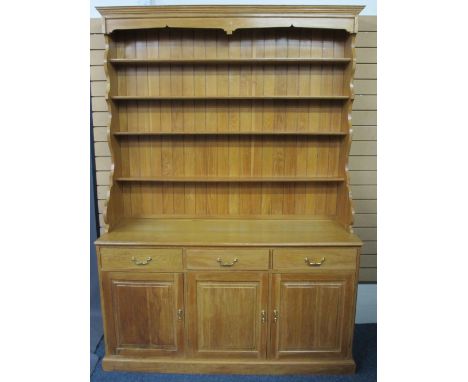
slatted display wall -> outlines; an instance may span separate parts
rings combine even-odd
[[[361,259],[360,282],[376,282],[376,127],[376,16],[362,16],[359,20],[359,32],[357,38],[357,62],[355,86],[355,99],[352,118],[354,133],[350,156],[351,183],[356,215],[354,229],[364,242]],[[103,216],[104,205],[109,186],[110,154],[107,143],[106,126],[108,120],[107,105],[104,97],[106,89],[105,75],[103,67],[104,51],[104,40],[102,32],[100,19],[91,19],[91,87],[97,186],[99,209],[100,225],[102,230],[104,225]]]

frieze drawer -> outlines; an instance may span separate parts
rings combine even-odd
[[[273,268],[281,270],[317,270],[321,269],[338,270],[353,270],[356,268],[357,250],[352,248],[310,248],[298,249],[277,249],[273,251]]]
[[[202,269],[225,270],[265,270],[269,269],[269,249],[209,249],[188,249],[186,255],[186,263],[187,269]]]
[[[101,260],[101,266],[102,270],[133,270],[156,271],[183,271],[182,254],[182,249],[168,249],[164,248],[160,249],[136,248],[137,249],[127,248],[100,248]]]

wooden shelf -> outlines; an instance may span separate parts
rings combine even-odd
[[[284,217],[280,219],[232,219],[220,218],[216,219],[192,218],[181,219],[177,218],[146,218],[136,218],[123,220],[114,230],[101,236],[97,244],[116,245],[123,245],[129,243],[136,245],[173,245],[177,243],[181,245],[212,246],[223,246],[227,245],[238,246],[326,246],[331,245],[338,246],[361,245],[361,241],[353,234],[349,232],[340,224],[332,220],[296,219],[288,219]]]
[[[346,100],[350,98],[350,96],[340,95],[314,96],[288,96],[283,96],[111,96],[111,99],[119,101],[144,100],[193,100],[197,101],[212,100]]]
[[[273,34],[264,34],[264,27],[273,28],[263,23],[259,33],[239,31],[234,36],[214,31],[207,33],[188,27],[187,31],[176,29],[138,33],[124,29],[107,37],[106,71],[108,84],[111,90],[105,97],[110,104],[109,144],[113,163],[119,164],[111,183],[107,217],[108,229],[112,231],[123,217],[157,216],[178,217],[187,216],[284,216],[331,217],[347,228],[352,221],[348,180],[346,173],[351,142],[349,117],[354,96],[351,85],[354,73],[350,68],[356,59],[353,38],[344,32],[309,33],[306,29],[289,28],[290,23]],[[323,54],[314,52],[317,46],[325,47]],[[249,44],[239,44],[239,38],[244,39],[243,32]],[[272,19],[282,18],[282,9]]]
[[[282,64],[295,63],[326,64],[347,63],[351,62],[351,58],[335,58],[331,57],[317,58],[304,58],[299,57],[295,58],[242,58],[234,59],[236,58],[214,59],[144,59],[140,58],[136,59],[122,58],[112,58],[108,61],[114,64],[132,65],[135,64],[171,64],[175,65],[194,64],[253,64],[257,63],[262,64]]]
[[[145,59],[111,58],[108,62],[119,65],[199,65],[213,65],[222,64],[226,65],[237,64],[345,64],[351,62],[351,58],[335,58],[331,57],[317,58],[299,58],[244,58],[206,59]]]
[[[116,136],[126,137],[141,136],[191,136],[195,135],[206,136],[218,135],[227,136],[287,136],[337,136],[339,137],[348,135],[346,132],[141,132],[126,132],[120,131],[111,133]]]
[[[116,180],[120,182],[175,182],[202,183],[211,182],[222,183],[233,182],[237,183],[254,182],[326,182],[339,182],[344,181],[344,177],[309,177],[287,176],[282,177],[278,176],[270,177],[208,177],[204,176],[194,177],[176,177],[167,176],[163,177],[118,177]]]

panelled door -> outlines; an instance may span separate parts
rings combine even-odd
[[[353,326],[354,274],[350,272],[338,272],[323,274],[313,272],[305,274],[273,274],[271,305],[271,334],[270,357],[278,359],[287,358],[329,358],[350,356]]]
[[[106,344],[109,354],[124,355],[177,356],[183,354],[184,337],[183,308],[183,274],[153,273],[103,272],[101,276],[104,299],[103,303],[106,319]]]
[[[265,358],[267,341],[268,277],[268,272],[188,272],[188,285],[187,316],[189,349],[191,356],[198,357],[255,358]]]

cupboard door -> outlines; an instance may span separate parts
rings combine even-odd
[[[107,350],[109,354],[124,355],[149,355],[160,356],[167,355],[174,356],[183,354],[183,274],[138,273],[116,272],[102,272],[102,282],[104,303]]]
[[[266,357],[266,343],[268,298],[267,294],[268,282],[268,272],[188,272],[188,307],[187,311],[188,337],[191,355],[195,357],[262,358]]]
[[[354,294],[354,273],[337,273],[330,274],[273,274],[272,291],[271,314],[272,320],[271,353],[274,358],[336,358],[351,356],[351,344],[352,340],[355,292]]]

